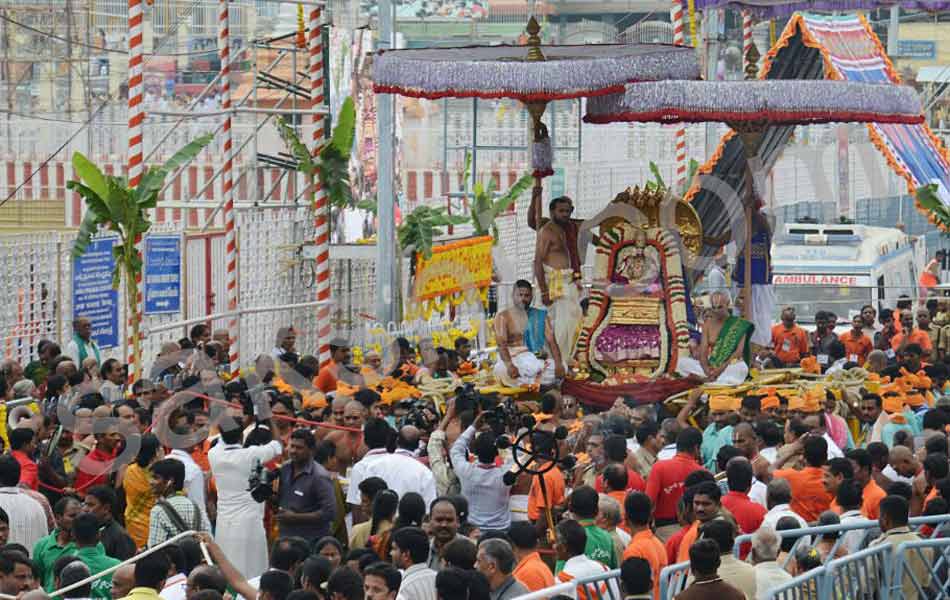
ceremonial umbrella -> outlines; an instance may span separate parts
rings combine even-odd
[[[870,10],[895,6],[900,6],[907,9],[918,9],[932,12],[946,10],[950,5],[950,1],[943,0],[799,0],[790,2],[786,0],[695,0],[694,9],[699,10],[705,10],[721,8],[732,8],[748,12],[763,18],[786,17],[798,11],[841,11]]]
[[[694,48],[656,44],[596,45],[541,45],[539,24],[532,16],[526,27],[527,45],[472,46],[457,48],[432,48],[381,51],[374,60],[373,71],[374,91],[428,99],[473,97],[487,99],[511,98],[524,102],[532,118],[531,164],[536,183],[534,192],[539,193],[542,178],[553,174],[552,164],[553,154],[547,130],[541,120],[548,102],[623,92],[625,85],[637,82],[671,79],[699,79],[700,69]]]
[[[743,298],[746,317],[750,314],[752,212],[755,202],[750,161],[757,156],[765,129],[770,126],[839,122],[870,122],[915,124],[923,122],[920,100],[916,92],[907,86],[828,80],[742,80],[738,81],[666,81],[648,82],[626,87],[625,92],[588,99],[585,121],[592,123],[633,122],[698,122],[721,121],[729,125],[741,139],[746,160],[747,178],[746,193],[742,202],[745,213],[745,264]]]

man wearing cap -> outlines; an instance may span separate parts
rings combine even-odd
[[[784,415],[780,416],[781,406],[781,401],[774,388],[768,388],[764,390],[760,390],[761,399],[760,403],[760,407],[763,414],[767,419],[776,422],[780,422],[784,420]]]
[[[881,441],[891,449],[894,444],[894,438],[898,431],[905,430],[911,437],[915,434],[908,420],[908,416],[905,412],[906,397],[902,382],[895,382],[881,388],[882,404],[883,412],[872,429],[871,441]]]
[[[709,470],[714,472],[716,468],[716,457],[720,447],[732,444],[733,426],[729,424],[740,402],[739,398],[725,395],[714,395],[709,398],[709,424],[703,432],[703,440],[701,449],[703,465]],[[690,426],[685,419],[692,411],[698,398],[697,394],[691,394],[690,399],[685,408],[680,413],[684,427]]]

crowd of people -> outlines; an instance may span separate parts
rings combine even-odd
[[[345,340],[334,340],[330,364],[298,353],[293,327],[278,330],[274,347],[238,376],[231,377],[227,333],[199,324],[182,340],[167,343],[138,378],[116,359],[103,359],[87,319],[76,319],[73,338],[63,345],[44,339],[30,364],[0,363],[0,390],[8,402],[0,461],[0,593],[37,599],[65,587],[64,598],[218,600],[228,595],[271,600],[503,600],[620,568],[619,579],[570,587],[563,595],[578,600],[606,593],[627,598],[658,598],[660,573],[665,566],[688,561],[692,579],[679,599],[764,598],[771,588],[869,543],[896,545],[920,537],[907,525],[910,516],[947,514],[950,501],[950,395],[945,393],[950,327],[948,306],[936,301],[914,311],[904,304],[894,311],[864,308],[847,334],[835,335],[836,316],[821,312],[813,334],[798,326],[793,308],[785,309],[758,361],[810,365],[825,376],[863,366],[869,374],[857,390],[821,383],[802,388],[753,388],[741,394],[708,395],[697,387],[679,410],[620,397],[610,410],[583,412],[575,399],[545,385],[534,400],[515,403],[462,384],[476,354],[465,337],[429,356],[400,337],[389,361],[371,352],[357,366]],[[510,317],[497,318],[501,370],[516,378],[531,364],[514,360],[531,327]],[[788,530],[876,519],[878,531],[859,530],[807,539]],[[461,384],[443,399],[417,396],[414,386],[433,377]],[[927,586],[931,574],[927,552],[906,558],[912,572]],[[530,458],[514,463],[513,444],[530,449]],[[910,580],[903,582],[905,598],[920,597]],[[737,536],[753,534],[734,556]],[[532,289],[520,286],[527,309]]]

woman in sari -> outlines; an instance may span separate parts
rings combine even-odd
[[[126,497],[125,519],[126,529],[138,548],[144,548],[148,542],[150,512],[156,500],[151,490],[151,474],[150,469],[153,463],[165,457],[158,439],[154,434],[147,434],[142,437],[140,450],[135,461],[127,468],[123,483]]]

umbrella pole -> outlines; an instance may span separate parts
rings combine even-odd
[[[764,124],[729,124],[737,133],[743,145],[743,152],[746,159],[746,178],[743,199],[745,236],[743,253],[744,257],[744,271],[742,275],[743,287],[742,291],[743,307],[742,316],[748,320],[752,320],[752,297],[751,293],[752,277],[752,255],[753,213],[756,201],[754,190],[754,175],[752,170],[751,161],[757,154],[763,138]]]

